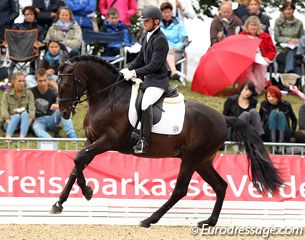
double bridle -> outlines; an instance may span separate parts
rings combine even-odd
[[[81,80],[81,79],[76,76],[75,77],[74,71],[75,71],[78,64],[77,62],[71,73],[67,73],[59,72],[58,75],[58,87],[63,76],[68,76],[72,77],[73,81],[73,93],[72,98],[63,98],[65,99],[59,98],[58,101],[59,105],[65,106],[66,107],[70,109],[73,115],[75,114],[75,109],[78,104],[88,100],[89,99],[96,95],[105,91],[114,89],[115,86],[124,81],[124,79],[119,80],[123,74],[119,73],[114,83],[88,96],[86,87]],[[63,70],[65,67],[65,65],[72,66],[72,63],[68,60],[64,63]],[[64,105],[65,102],[72,102],[72,104],[70,105]],[[111,91],[109,91],[109,97],[112,101],[111,95]],[[82,96],[86,95],[87,93],[87,97],[81,100]],[[114,111],[113,103],[112,106],[112,111]]]

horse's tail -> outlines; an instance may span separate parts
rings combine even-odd
[[[232,128],[232,137],[233,141],[237,142],[239,146],[245,149],[251,168],[252,181],[254,185],[260,193],[266,194],[268,192],[278,193],[279,189],[283,182],[281,178],[277,169],[273,165],[269,157],[269,155],[260,137],[249,123],[245,121],[235,117],[229,117],[225,116],[226,121],[228,125]]]

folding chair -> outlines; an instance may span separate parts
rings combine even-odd
[[[120,54],[119,54],[115,56],[99,56],[103,59],[111,63],[112,64],[117,64],[118,62],[120,69],[126,66],[126,52],[124,49],[124,32],[122,31],[117,32],[113,33],[97,32],[89,30],[84,30],[83,33],[83,41],[84,43],[82,49],[82,54],[92,54],[91,44],[92,46],[96,43],[107,44],[105,45],[112,43],[117,42],[121,43]]]
[[[37,47],[38,39],[38,29],[26,30],[21,30],[5,29],[4,39],[3,43],[6,49],[6,53],[12,65],[13,71],[21,71],[25,73],[25,74],[29,74],[30,72],[35,70],[35,66],[32,64],[34,63],[38,65],[39,56],[38,45]],[[43,47],[45,45],[40,43],[39,47]]]

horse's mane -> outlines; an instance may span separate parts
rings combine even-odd
[[[111,70],[115,73],[117,74],[119,70],[113,65],[99,57],[91,55],[83,55],[79,56],[76,56],[70,59],[70,62],[74,62],[87,61],[96,62],[102,65],[105,65]],[[63,71],[65,64],[63,64],[59,67],[59,71]]]

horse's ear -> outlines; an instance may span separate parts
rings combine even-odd
[[[69,55],[67,54],[63,54],[63,55],[60,60],[60,65],[64,63],[69,59]]]

